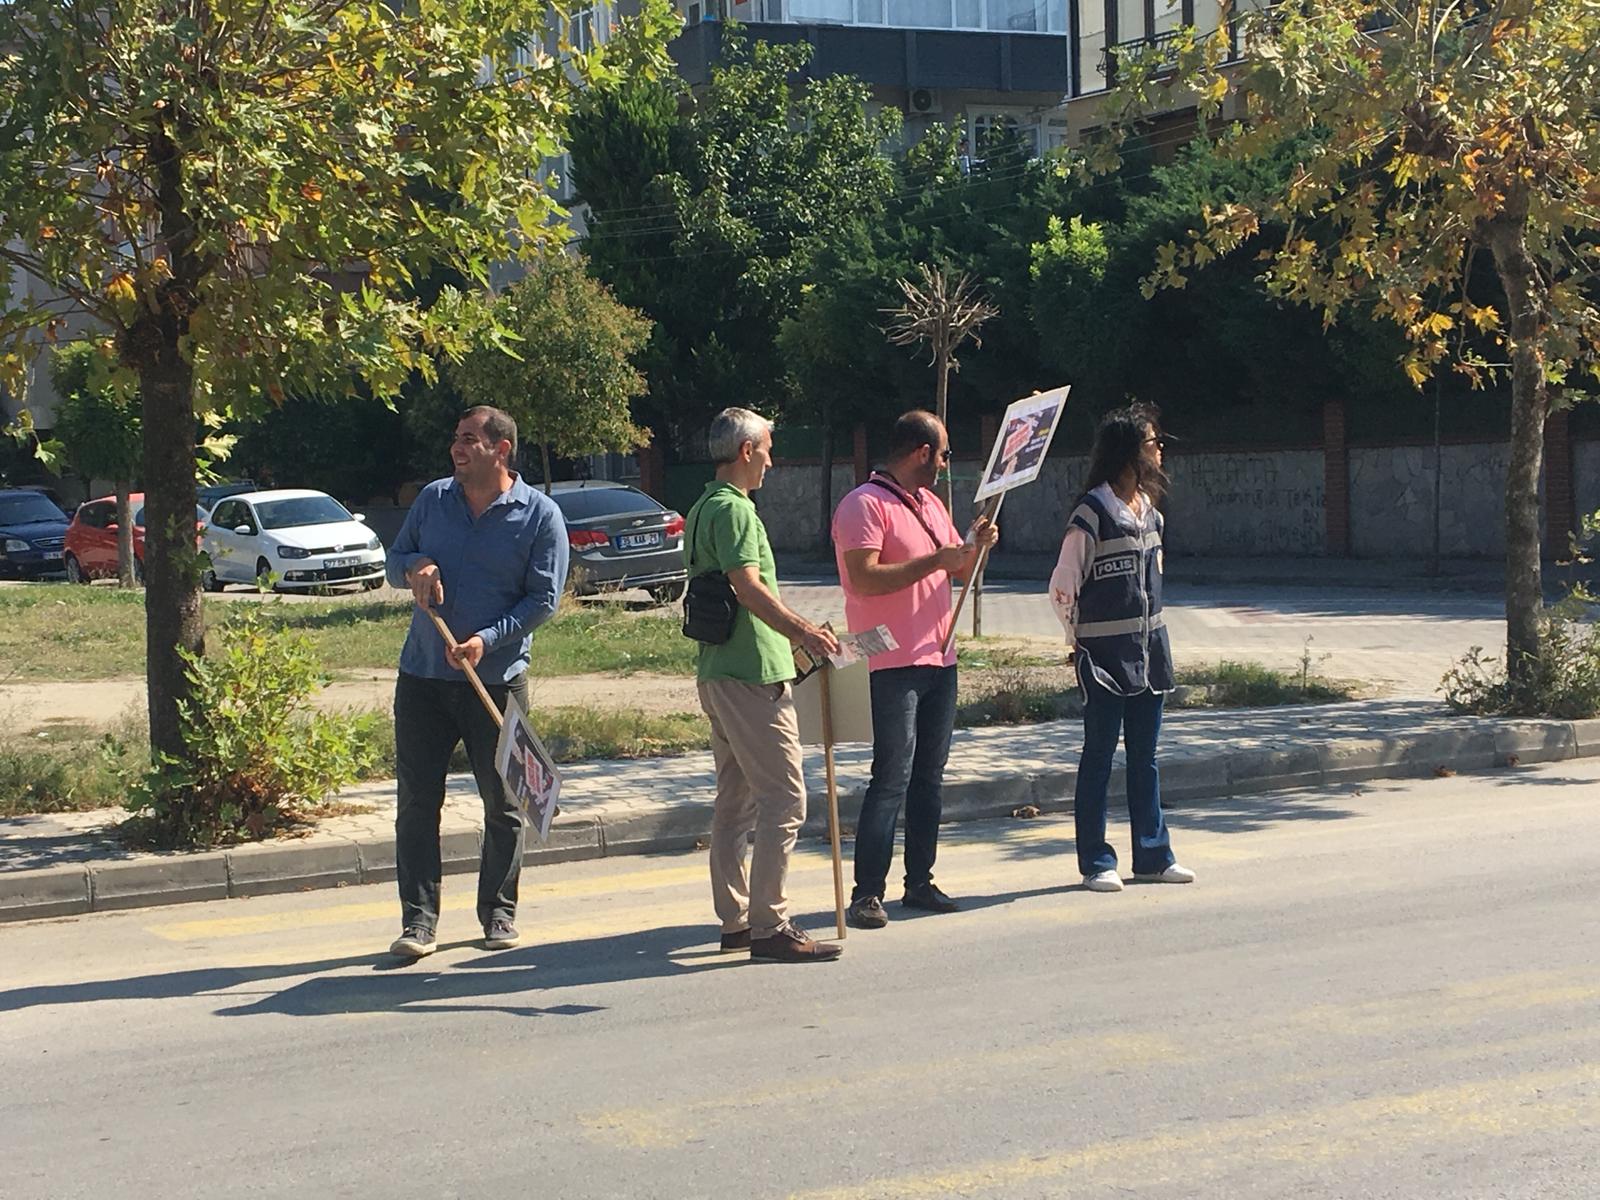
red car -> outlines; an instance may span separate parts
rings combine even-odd
[[[78,507],[66,532],[64,548],[64,567],[69,581],[86,584],[97,578],[116,578],[118,573],[118,528],[116,520],[116,500],[114,496],[88,501]],[[144,497],[142,493],[132,493],[129,498],[133,513],[133,544],[135,563],[135,578],[142,580],[144,548]],[[197,548],[200,529],[205,526],[206,510],[196,506]]]

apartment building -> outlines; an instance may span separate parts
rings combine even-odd
[[[724,23],[731,17],[757,38],[780,43],[809,42],[815,50],[807,74],[816,77],[849,73],[870,85],[874,105],[900,108],[905,115],[905,142],[910,145],[934,124],[956,122],[974,154],[981,148],[988,130],[999,125],[1011,126],[1036,153],[1065,144],[1069,132],[1060,107],[1071,91],[1070,0],[679,0],[686,27],[670,48],[683,76],[692,85],[704,83],[721,55]]]
[[[979,153],[988,129],[1008,125],[1035,154],[1072,144],[1097,122],[1103,94],[1115,84],[1117,58],[1133,50],[1169,43],[1183,25],[1213,33],[1220,19],[1219,0],[678,0],[686,28],[670,47],[682,75],[692,85],[703,84],[721,55],[724,23],[736,19],[754,37],[781,43],[808,42],[814,49],[808,75],[851,74],[870,84],[875,105],[899,107],[905,115],[905,143],[913,143],[934,123],[956,123],[973,153]],[[1156,124],[1172,128],[1174,142],[1189,118],[1182,97],[1175,97],[1175,111]]]

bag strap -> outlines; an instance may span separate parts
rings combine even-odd
[[[875,473],[867,482],[893,495],[905,505],[928,535],[935,551],[941,550],[945,544],[933,531],[917,506],[911,502],[909,495],[902,489],[881,478]]]

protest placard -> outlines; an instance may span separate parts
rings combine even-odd
[[[1008,407],[974,498],[975,505],[1016,487],[1033,481],[1040,473],[1050,444],[1064,412],[1070,385],[1016,400]]]
[[[547,841],[551,820],[557,810],[562,781],[560,773],[523,711],[514,698],[508,696],[496,752],[496,766],[510,796],[519,804],[530,827],[535,830],[541,845]]]

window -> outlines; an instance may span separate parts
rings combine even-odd
[[[112,520],[113,506],[109,503],[101,502],[82,506],[79,511],[78,518],[81,525],[91,528],[105,528]]]
[[[992,145],[997,137],[1016,138],[1029,158],[1037,158],[1040,152],[1040,131],[1037,116],[1020,117],[1016,114],[1000,112],[972,114],[970,142],[977,160],[981,161],[988,157]]]
[[[256,506],[263,529],[280,529],[346,522],[353,520],[348,510],[331,497],[320,495],[265,501]]]
[[[142,505],[133,512],[133,525],[142,529],[145,525],[145,509]],[[202,506],[196,505],[196,521],[203,523],[207,520],[208,514]]]
[[[789,7],[790,19],[795,22],[809,22],[847,24],[852,23],[854,18],[854,0],[790,0]]]
[[[239,525],[249,523],[243,519],[242,511],[244,507],[240,501],[224,500],[217,505],[212,512],[211,521],[214,526],[225,529],[232,529]]]
[[[565,520],[575,521],[626,514],[652,514],[665,511],[662,505],[644,493],[630,487],[602,487],[598,488],[577,488],[553,493],[553,497]]]
[[[38,522],[64,523],[67,519],[64,513],[44,495],[32,492],[20,492],[9,495],[0,495],[0,525],[17,525]]]

